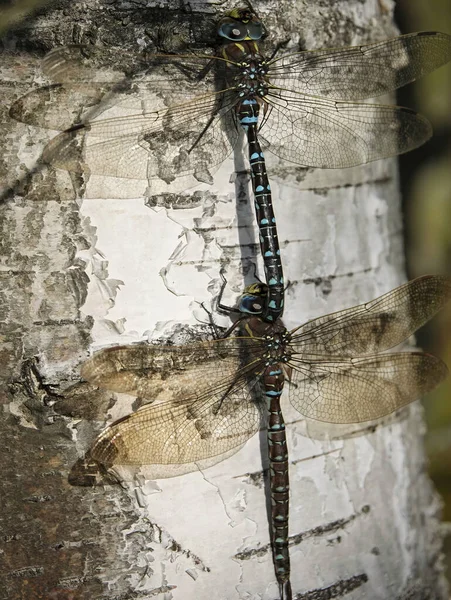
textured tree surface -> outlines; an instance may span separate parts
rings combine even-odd
[[[3,415],[1,461],[1,600],[166,598],[206,600],[212,597],[273,600],[278,594],[273,572],[265,495],[265,435],[256,436],[234,456],[207,469],[155,482],[135,473],[120,487],[108,478],[92,489],[68,484],[69,473],[105,423],[129,413],[139,404],[133,397],[102,392],[86,383],[79,386],[79,366],[91,350],[110,344],[146,340],[182,343],[212,335],[200,302],[210,303],[219,291],[221,266],[228,280],[225,302],[232,303],[245,284],[253,281],[258,242],[247,177],[230,175],[241,166],[228,159],[215,174],[213,185],[203,184],[178,192],[93,176],[89,178],[35,165],[52,131],[19,123],[9,117],[9,105],[33,88],[50,83],[40,73],[40,59],[55,46],[86,43],[136,54],[144,47],[175,51],[209,48],[215,42],[214,21],[221,7],[203,2],[161,2],[156,9],[144,1],[99,0],[94,2],[54,2],[6,34],[2,60],[2,145],[1,180],[7,185],[2,202],[1,362]],[[440,561],[439,502],[425,473],[421,409],[415,405],[384,424],[326,429],[303,420],[286,405],[291,484],[290,545],[293,589],[297,598],[446,599]],[[395,160],[389,160],[339,172],[304,169],[273,160],[269,165],[286,277],[291,284],[287,292],[285,322],[289,329],[316,316],[367,301],[403,282],[404,257]],[[255,3],[271,34],[268,44],[287,41],[289,49],[330,47],[382,40],[397,34],[392,18],[393,2],[337,2]],[[119,188],[128,199],[104,199]]]

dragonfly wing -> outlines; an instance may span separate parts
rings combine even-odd
[[[42,159],[53,166],[73,172],[142,180],[159,178],[169,183],[177,176],[192,174],[200,181],[211,181],[210,170],[221,163],[230,153],[239,136],[233,105],[237,102],[231,90],[219,92],[214,69],[205,69],[215,57],[190,54],[185,56],[153,55],[142,57],[121,53],[119,70],[110,66],[118,63],[110,51],[82,46],[71,46],[53,50],[43,60],[43,71],[59,84],[36,90],[19,99],[10,109],[10,115],[17,120],[37,126],[66,130],[50,142],[44,150]]]
[[[169,183],[177,176],[205,171],[221,163],[230,153],[239,136],[230,95],[224,97],[223,103],[215,93],[196,97],[185,104],[147,113],[143,110],[138,113],[130,113],[120,117],[102,118],[59,134],[44,148],[43,161],[72,172],[100,174],[129,179],[146,179],[159,178]]]
[[[71,45],[54,48],[46,54],[41,63],[41,71],[54,82],[74,84],[74,83],[103,82],[108,81],[113,82],[118,81],[124,77],[127,67],[124,59],[128,58],[128,67],[131,68],[131,58],[130,53],[116,53],[116,61],[111,51],[100,47],[79,45]],[[144,67],[138,55],[134,55],[134,68],[138,69]]]
[[[192,463],[221,455],[233,449],[238,448],[258,431],[261,425],[261,418],[258,406],[253,400],[253,391],[244,381],[236,384],[235,388],[223,399],[224,390],[210,393],[204,397],[200,396],[194,397],[185,392],[183,399],[175,397],[168,403],[144,406],[134,413],[108,427],[99,437],[90,451],[90,455],[96,460],[109,467],[115,464],[141,465],[152,464],[181,464]]]
[[[215,60],[214,56],[190,53],[185,55],[179,54],[150,54],[126,51],[122,48],[103,48],[95,46],[75,45],[53,48],[42,60],[41,68],[44,74],[55,82],[64,84],[85,83],[99,84],[107,81],[116,83],[125,77],[130,78],[137,76],[142,77],[163,65],[180,65],[179,74],[184,73],[185,82],[190,75],[192,81],[200,79],[200,75],[210,61]],[[202,81],[208,80],[208,73],[202,77]]]
[[[271,62],[268,76],[272,84],[298,92],[339,100],[355,100],[376,97],[398,88],[430,72],[451,60],[451,36],[440,32],[419,32],[405,35],[381,42],[366,45],[313,51],[306,51],[285,56]]]
[[[108,467],[117,464],[139,465],[150,464],[180,464],[191,463],[221,455],[239,447],[259,429],[261,422],[259,404],[260,384],[254,373],[260,362],[255,355],[257,347],[251,340],[233,338],[214,342],[189,345],[185,347],[135,346],[113,348],[99,352],[82,367],[82,375],[92,383],[111,390],[132,393],[153,401],[132,414],[112,424],[101,434],[90,451],[92,457]]]
[[[54,49],[45,56],[42,62],[42,71],[57,84],[33,90],[16,101],[10,108],[10,116],[19,121],[32,125],[63,131],[82,121],[86,123],[99,115],[115,106],[129,109],[136,112],[148,107],[146,112],[154,112],[164,95],[164,107],[188,102],[202,93],[211,93],[215,91],[215,82],[212,74],[208,73],[200,80],[190,80],[187,72],[197,74],[206,63],[207,56],[190,57],[162,56],[142,56],[121,51],[119,58],[110,51],[100,48],[80,46],[68,46]],[[121,69],[117,68],[121,61]]]
[[[451,280],[443,276],[423,276],[409,282],[369,302],[314,319],[292,331],[291,350],[296,354],[352,356],[370,354],[391,348],[402,342],[430,319],[448,302],[451,296]]]
[[[300,165],[321,168],[345,168],[408,152],[424,143],[432,134],[431,124],[425,118],[409,109],[375,104],[359,104],[348,102],[338,102],[288,91],[271,89],[269,94],[266,98],[270,108],[266,118],[262,125],[262,134],[268,144],[268,149],[278,157]]]
[[[145,68],[138,56],[121,51],[113,60],[111,53],[101,48],[77,45],[54,48],[44,57],[41,64],[41,71],[56,84],[33,90],[14,102],[10,109],[9,115],[18,121],[32,125],[62,131],[79,122],[83,112],[90,111],[90,117],[93,118],[93,107],[99,104],[106,94],[123,85],[126,80],[126,72],[131,73],[132,68],[136,70]],[[120,61],[123,68],[117,67]]]
[[[81,84],[67,88],[59,84],[42,87],[32,91],[21,97],[12,104],[9,110],[9,116],[18,121],[37,127],[44,127],[49,129],[62,131],[71,127],[74,123],[79,122],[81,114],[87,110],[93,111],[93,107],[99,104],[103,97],[112,88],[109,84],[94,86]]]
[[[304,360],[295,360],[289,364],[293,367],[291,384],[289,390],[291,404],[305,417],[320,421],[339,424],[364,422],[383,417],[412,402],[430,391],[448,375],[447,366],[439,359],[426,353],[399,353],[397,354],[384,354],[362,358],[331,361],[306,356]]]

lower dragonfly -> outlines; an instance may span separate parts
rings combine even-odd
[[[398,410],[431,390],[447,376],[447,367],[440,359],[423,352],[383,353],[403,341],[432,317],[451,297],[451,279],[439,276],[423,276],[407,283],[370,302],[314,319],[288,332],[279,319],[274,325],[259,318],[267,291],[266,284],[254,284],[245,290],[239,306],[246,313],[231,327],[239,331],[239,335],[180,346],[132,345],[101,350],[83,364],[81,372],[84,379],[104,389],[131,394],[153,401],[107,427],[89,450],[86,459],[104,471],[119,465],[180,465],[180,472],[172,470],[170,476],[198,469],[199,462],[231,455],[262,428],[267,427],[272,513],[272,545],[274,566],[282,600],[291,600],[288,523],[289,505],[288,457],[284,419],[280,407],[280,399],[285,381],[289,383],[289,398],[293,407],[306,418],[332,423],[358,423],[377,419]]]

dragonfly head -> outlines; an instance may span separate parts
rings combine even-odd
[[[243,314],[259,315],[263,312],[268,291],[268,286],[261,282],[257,282],[246,287],[238,303],[238,308]]]
[[[266,36],[266,30],[258,17],[247,7],[230,10],[220,21],[218,27],[218,35],[232,41],[259,40]]]

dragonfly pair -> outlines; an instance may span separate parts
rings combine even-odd
[[[218,33],[226,41],[217,55],[149,56],[148,70],[128,83],[120,79],[95,85],[90,71],[77,71],[74,65],[94,52],[76,46],[54,51],[44,60],[44,71],[60,83],[54,90],[60,102],[76,93],[95,100],[115,91],[127,106],[130,92],[139,93],[142,101],[162,94],[169,107],[79,123],[53,139],[43,154],[44,161],[73,172],[168,181],[191,172],[200,180],[210,180],[210,169],[221,163],[246,134],[266,282],[249,287],[240,302],[239,335],[185,346],[132,345],[101,350],[82,366],[82,376],[100,387],[145,398],[153,402],[105,429],[92,447],[87,458],[107,470],[117,465],[168,464],[183,465],[183,470],[196,469],[199,462],[237,452],[261,427],[267,427],[272,505],[272,543],[276,574],[283,600],[291,599],[288,524],[288,456],[280,398],[286,380],[291,404],[304,417],[332,423],[360,423],[391,413],[432,389],[447,373],[441,360],[421,352],[380,354],[400,343],[436,313],[450,297],[451,285],[447,278],[427,276],[410,282],[369,303],[321,317],[288,332],[279,319],[283,310],[283,275],[275,221],[263,150],[300,165],[324,168],[347,167],[406,152],[420,145],[432,134],[428,121],[408,109],[374,104],[357,104],[353,100],[382,95],[445,63],[451,56],[451,36],[433,32],[406,35],[384,42],[363,46],[265,57],[260,42],[266,31],[249,7],[230,12],[219,24]],[[37,103],[46,95],[37,91],[17,101],[10,111],[15,118],[38,125]],[[80,72],[76,83],[67,78]],[[161,80],[170,76],[170,86]]]

